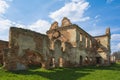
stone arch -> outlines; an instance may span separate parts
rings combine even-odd
[[[25,58],[27,66],[29,67],[30,66],[39,66],[40,68],[44,68],[45,66],[45,60],[43,56],[43,55],[36,51],[28,49],[24,50],[25,54],[23,55],[24,57],[22,58]]]
[[[50,64],[49,62],[50,68],[54,68],[55,66],[55,57],[51,57],[50,60]]]

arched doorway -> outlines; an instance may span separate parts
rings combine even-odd
[[[101,64],[101,57],[96,57],[96,64]]]
[[[55,67],[55,58],[53,56],[50,61],[50,67],[53,68]]]
[[[61,56],[59,59],[59,67],[63,67],[63,58]]]
[[[28,49],[26,50],[25,51],[24,58],[26,59],[26,63],[29,68],[39,68],[43,67],[44,63],[43,65],[44,61],[43,56],[39,53],[35,51]]]

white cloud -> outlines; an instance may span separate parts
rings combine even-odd
[[[38,20],[37,21],[32,23],[33,24],[27,25],[21,24],[13,22],[12,21],[11,26],[23,28],[29,29],[43,34],[46,34],[46,31],[49,30],[49,29],[51,25],[48,21],[40,19]]]
[[[106,3],[110,3],[114,1],[115,0],[106,0]]]
[[[9,36],[4,35],[0,35],[0,40],[8,41]]]
[[[119,42],[118,47],[120,50],[120,44]]]
[[[84,0],[72,0],[71,2],[64,4],[66,5],[61,8],[55,11],[50,13],[49,17],[53,19],[54,20],[59,22],[63,17],[67,17],[73,22],[81,21],[85,21],[89,19],[89,17],[84,17],[84,15],[83,15],[85,11],[85,9],[86,11],[89,6],[89,3]]]
[[[11,25],[12,23],[10,20],[6,19],[1,19],[0,22],[0,31],[8,29]]]
[[[26,25],[18,23],[15,22],[8,19],[5,19],[3,15],[3,13],[4,15],[7,9],[8,7],[9,9],[9,6],[7,2],[8,1],[14,1],[12,0],[0,0],[0,33],[1,31],[0,35],[0,39],[3,40],[8,40],[9,33],[9,29],[11,26],[25,28],[33,30],[41,33],[45,34],[46,32],[50,27],[50,23],[44,20],[39,19],[41,20],[38,20],[32,24],[30,25]]]
[[[12,26],[16,27],[14,26],[24,28],[26,26],[12,21],[8,19],[0,19],[0,31],[8,30],[11,26]]]
[[[87,32],[93,36],[105,35],[105,30],[106,32],[105,26],[103,29],[103,26],[93,26],[94,27],[89,26],[87,27],[88,31]],[[99,29],[97,28],[99,27]],[[89,28],[90,27],[92,28]]]
[[[8,29],[11,24],[11,21],[7,19],[2,18],[4,17],[3,14],[5,14],[6,11],[9,6],[5,0],[0,0],[0,40],[8,40],[8,36],[6,36],[8,33]]]
[[[98,30],[96,29],[94,30],[88,31],[88,33],[89,33],[93,36],[97,36],[105,34],[102,29]]]
[[[112,32],[116,32],[120,31],[120,27],[118,25],[116,29],[116,26],[112,27],[111,30]]]
[[[5,0],[0,0],[0,31],[3,31],[7,29],[11,26],[12,22],[8,19],[4,19],[3,16],[4,18],[3,13],[4,15],[9,6]]]
[[[9,33],[9,29],[11,26],[24,28],[33,30],[34,31],[44,34],[46,33],[46,32],[50,27],[50,23],[44,20],[38,20],[32,24],[30,25],[26,25],[17,23],[7,19],[3,19],[1,20],[0,21],[0,33],[1,31],[0,36],[0,40],[8,40]]]
[[[8,40],[9,34],[9,28],[12,26],[16,27],[14,26],[19,27],[20,27],[24,28],[25,26],[26,25],[22,25],[14,22],[8,19],[0,19],[0,40]]]
[[[112,34],[111,36],[111,40],[114,41],[120,41],[120,34]]]
[[[112,53],[120,50],[120,42],[112,41],[111,48]]]
[[[4,14],[6,10],[9,6],[4,0],[0,0],[0,14]]]
[[[29,29],[39,32],[45,34],[46,32],[50,27],[50,23],[44,20],[41,20],[41,19],[37,21],[30,25],[28,25]]]
[[[39,32],[45,34],[46,32],[50,27],[50,23],[44,20],[40,20],[42,19],[38,20],[30,25],[26,25],[17,23],[7,19],[2,19],[4,20],[0,20],[0,31],[8,30],[11,26],[17,27],[26,28]]]
[[[120,34],[112,34],[111,37],[111,48],[112,52],[114,52],[120,50]]]

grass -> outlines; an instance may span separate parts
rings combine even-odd
[[[116,63],[118,64],[114,64],[110,66],[99,67],[93,66],[86,67],[74,68],[58,68],[51,70],[47,70],[36,68],[37,69],[32,69],[32,68],[28,70],[24,71],[16,71],[12,72],[6,71],[2,69],[0,69],[0,80],[120,80],[120,63]]]

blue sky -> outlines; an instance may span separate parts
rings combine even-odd
[[[73,23],[78,25],[82,28],[89,33],[94,36],[98,35],[102,35],[105,34],[105,29],[108,27],[112,28],[111,29],[111,48],[112,52],[120,50],[120,0],[0,0],[0,40],[8,40],[10,26],[22,27],[23,28],[28,29],[45,34],[45,32],[49,29],[52,22],[54,21],[58,21],[60,26],[61,24],[61,19],[64,17],[68,17],[71,21]]]

